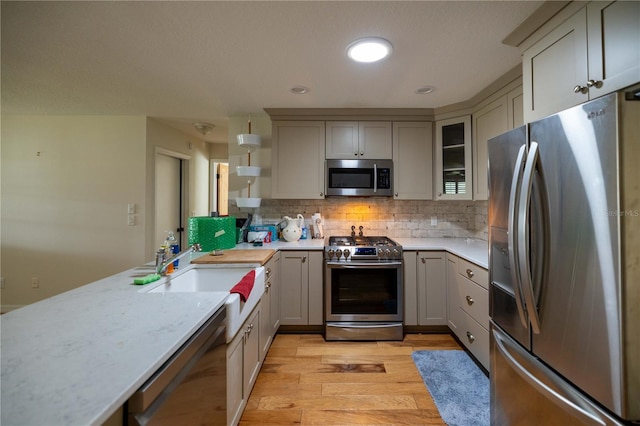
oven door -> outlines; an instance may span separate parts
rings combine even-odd
[[[380,263],[351,261],[353,262],[326,262],[325,287],[325,322],[358,322],[403,321],[403,292],[402,261],[397,261]]]

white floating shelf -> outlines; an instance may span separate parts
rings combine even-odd
[[[248,176],[255,177],[260,176],[261,171],[261,167],[255,166],[237,166],[236,168],[238,177],[239,176]]]
[[[255,208],[260,207],[261,202],[261,198],[248,198],[244,197],[246,198],[236,198],[236,202],[238,207],[241,208]]]
[[[252,134],[239,134],[236,136],[238,145],[241,146],[257,147],[261,145],[261,139],[260,135]]]

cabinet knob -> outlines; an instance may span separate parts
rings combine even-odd
[[[302,257],[302,258],[301,262],[304,263],[306,262],[306,256]]]
[[[363,156],[364,155],[364,151],[360,151],[360,155]]]
[[[398,192],[395,192],[394,196],[395,194],[395,197],[398,197]]]
[[[271,285],[271,283],[270,282],[266,282],[265,284],[265,288],[267,292],[270,289]]]
[[[358,156],[358,152],[356,150],[354,153],[354,156],[358,157],[356,156]]]
[[[470,306],[474,303],[474,299],[471,297],[467,295],[466,298],[468,305],[470,305]]]
[[[320,192],[320,197],[324,197],[324,193],[322,192]]]
[[[586,94],[588,91],[588,87],[586,86],[576,85],[574,88],[574,93],[579,93]]]
[[[475,337],[471,333],[467,331],[466,334],[468,339],[470,343],[473,343],[475,341]]]
[[[470,269],[466,269],[466,273],[469,278],[472,278],[474,275],[473,271]]]
[[[425,258],[421,258],[421,262],[424,264],[426,264],[426,259]]]
[[[603,82],[599,80],[595,80],[592,79],[588,80],[587,85],[590,89],[590,87],[594,87],[598,89],[602,87],[603,86]]]
[[[270,277],[270,276],[272,272],[272,271],[270,267],[267,267],[265,271],[265,273],[266,277]]]

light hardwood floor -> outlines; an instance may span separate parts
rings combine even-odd
[[[414,350],[435,349],[462,349],[452,336],[445,334],[407,334],[402,342],[326,342],[321,335],[307,334],[279,334],[275,338],[260,372],[239,425],[285,425],[289,424],[330,425],[445,425],[413,362],[411,354]]]

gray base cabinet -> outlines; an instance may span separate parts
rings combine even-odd
[[[262,361],[260,347],[260,338],[261,300],[233,339],[227,346],[227,423],[231,425],[237,425],[240,419],[260,369]]]
[[[447,325],[447,297],[445,251],[407,251],[403,253],[404,261],[405,297],[405,317],[404,324],[408,326],[436,326]]]
[[[488,290],[488,274],[487,270],[461,258],[448,254],[447,262],[448,308],[449,326],[463,344],[486,369],[490,370],[489,355],[489,313]]]
[[[262,297],[261,305],[262,315],[261,313],[260,341],[261,351],[260,355],[261,361],[263,361],[274,338],[280,324],[280,285],[279,280],[280,252],[277,252],[265,265],[265,291]]]
[[[322,251],[282,251],[280,261],[280,295],[281,325],[323,325],[323,272]]]

